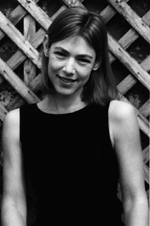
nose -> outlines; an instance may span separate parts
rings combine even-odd
[[[67,75],[73,75],[75,72],[75,62],[73,58],[69,58],[66,63],[63,69],[63,70],[66,74]]]

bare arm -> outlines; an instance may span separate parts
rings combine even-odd
[[[26,208],[25,193],[23,177],[22,164],[22,158],[19,137],[20,135],[19,130],[19,109],[17,109],[7,114],[4,121],[3,126],[3,132],[2,139],[4,156],[3,167],[3,188],[2,211],[2,217],[1,215],[2,222],[2,226],[26,226]]]
[[[120,180],[122,193],[125,223],[126,226],[148,226],[148,203],[144,183],[144,167],[141,146],[140,141],[140,137],[136,114],[135,115],[135,110],[130,104],[118,101],[114,101],[111,105],[110,110],[111,125],[111,129],[113,136],[114,146],[118,157],[120,172]]]

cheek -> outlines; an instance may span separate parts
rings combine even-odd
[[[60,69],[62,66],[60,62],[58,61],[53,57],[49,57],[48,67],[48,71],[50,72],[54,72],[60,70]]]
[[[88,81],[89,77],[90,78],[92,71],[92,69],[91,68],[87,68],[81,71],[80,72],[80,78],[83,80],[85,80],[85,82]]]
[[[49,62],[48,67],[48,71],[49,75],[54,72],[55,72],[56,68],[54,65]]]

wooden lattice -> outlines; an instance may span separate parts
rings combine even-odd
[[[122,0],[115,0],[99,1],[99,4],[94,1],[86,0],[83,3],[79,2],[77,4],[90,9],[98,11],[106,23],[108,30],[109,53],[110,59],[114,73],[116,76],[116,83],[121,95],[122,100],[131,102],[136,107],[141,134],[143,153],[143,159],[145,166],[145,182],[147,193],[149,192],[149,136],[149,117],[150,113],[149,102],[150,78],[150,49],[148,50],[150,42],[150,10],[143,10],[144,14],[140,15],[134,8],[134,1]],[[0,11],[0,96],[0,113],[1,127],[5,114],[12,109],[19,107],[25,102],[32,103],[38,102],[40,99],[41,77],[40,69],[41,67],[41,61],[40,48],[46,31],[56,16],[67,7],[66,5],[61,2],[57,2],[58,8],[56,11],[56,7],[52,7],[54,12],[49,12],[48,10],[49,4],[55,4],[53,0],[46,1],[34,0],[16,0],[16,7],[8,13]],[[140,38],[144,44],[144,53],[135,57],[133,49],[137,51],[139,50],[136,44]],[[115,20],[120,17],[125,28],[123,34],[121,34],[120,30],[115,30]],[[14,44],[14,48],[9,57],[4,55],[7,51],[7,38]],[[122,69],[118,70],[119,76],[115,74],[117,66]],[[150,8],[149,2],[145,0],[145,4]],[[114,26],[114,32],[112,32],[112,26]],[[138,94],[134,94],[136,89]],[[42,5],[44,1],[46,5]],[[120,32],[120,36],[116,35]],[[140,94],[142,100],[139,99]]]

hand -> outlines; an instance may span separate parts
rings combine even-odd
[[[76,6],[78,2],[82,2],[84,0],[63,0],[65,4],[69,6],[70,7]]]

